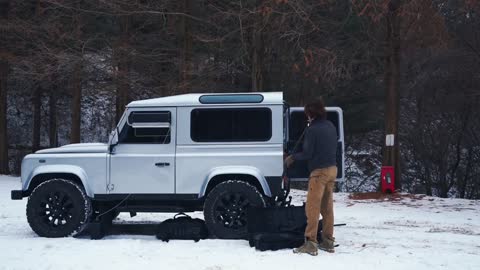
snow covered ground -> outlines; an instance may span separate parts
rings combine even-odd
[[[347,223],[347,227],[336,227],[336,236],[339,246],[334,254],[321,253],[316,257],[305,255],[294,255],[291,250],[271,252],[259,252],[249,246],[247,241],[219,240],[204,240],[197,243],[190,241],[173,241],[166,243],[157,240],[152,236],[120,235],[109,236],[101,240],[89,240],[88,237],[76,238],[49,239],[37,237],[28,226],[25,215],[26,200],[10,201],[10,190],[20,188],[19,178],[0,176],[0,269],[139,269],[193,269],[197,270],[246,269],[276,270],[281,269],[389,269],[430,269],[480,269],[480,201],[475,201],[426,197],[407,197],[401,200],[350,200],[347,194],[335,194],[336,223]],[[171,217],[171,214],[140,214],[134,218],[121,214],[117,223],[126,220],[139,221],[143,220],[158,221]],[[293,191],[295,204],[300,204],[306,195],[303,191]],[[202,217],[201,212],[193,215]]]

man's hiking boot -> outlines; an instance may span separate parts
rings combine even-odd
[[[334,247],[335,245],[333,240],[325,239],[323,239],[321,243],[318,246],[319,249],[330,253],[334,253],[335,251]]]
[[[297,248],[294,249],[293,252],[299,254],[303,253],[308,254],[313,256],[317,256],[318,255],[318,251],[317,244],[311,241],[309,241],[307,240],[301,247]]]

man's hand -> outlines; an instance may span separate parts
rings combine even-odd
[[[285,159],[284,163],[285,161],[285,165],[288,169],[294,162],[294,159],[292,155],[290,155]]]

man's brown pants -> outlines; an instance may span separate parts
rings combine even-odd
[[[333,193],[335,181],[337,174],[337,167],[335,166],[325,168],[312,171],[309,178],[309,184],[306,205],[307,227],[306,226],[305,236],[307,240],[317,242],[317,236],[319,216],[321,213],[322,217],[322,239],[334,240],[333,233],[334,222],[333,201]]]

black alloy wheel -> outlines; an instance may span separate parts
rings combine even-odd
[[[247,229],[247,209],[250,207],[265,207],[265,201],[262,195],[257,188],[246,182],[238,180],[231,180],[217,185],[207,196],[204,207],[204,211],[205,221],[210,233],[214,236],[224,239],[244,239],[248,236]]]
[[[43,222],[48,225],[53,227],[62,226],[66,226],[67,222],[71,220],[73,216],[74,205],[71,199],[68,194],[63,191],[55,191],[45,195],[40,205],[38,214],[43,217]]]
[[[222,223],[224,227],[228,228],[237,229],[244,227],[247,223],[246,211],[250,204],[249,200],[245,197],[243,193],[237,192],[228,192],[222,195],[222,196],[216,205],[214,212],[215,217],[216,221]]]
[[[28,200],[27,207],[27,218],[32,230],[42,237],[63,237],[76,235],[83,231],[87,224],[92,210],[90,199],[86,195],[82,187],[71,181],[62,179],[53,179],[42,183],[34,189]]]

